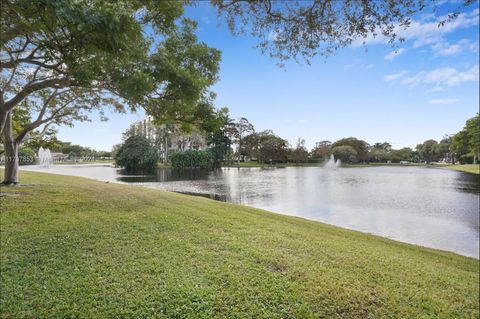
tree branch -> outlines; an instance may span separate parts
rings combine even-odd
[[[58,115],[59,112],[67,107],[71,103],[79,97],[75,97],[67,101],[59,108],[48,117],[44,119],[43,118],[49,105],[53,100],[56,97],[61,94],[56,91],[49,96],[46,100],[39,115],[35,121],[27,125],[22,131],[15,139],[16,143],[21,143],[27,134],[31,131],[40,126],[53,120],[56,120],[67,116],[72,114],[72,112],[60,114]]]
[[[11,60],[7,62],[0,62],[0,69],[7,68],[12,68],[22,63],[37,65],[46,69],[55,70],[56,70],[60,72],[61,71],[57,68],[62,65],[63,61],[53,64],[47,64],[33,59],[38,58],[42,58],[40,57],[28,57],[26,58],[20,58],[15,60]]]
[[[2,107],[4,111],[8,112],[19,103],[25,99],[28,95],[36,91],[51,87],[60,88],[69,86],[74,85],[72,81],[66,78],[60,79],[50,79],[35,83],[26,85],[23,89],[12,98],[4,103]]]

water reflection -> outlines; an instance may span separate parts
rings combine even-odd
[[[329,170],[318,167],[304,168],[285,168],[263,169],[259,168],[223,169],[213,171],[160,169],[149,172],[128,172],[110,167],[65,167],[55,166],[45,171],[141,185],[149,187],[158,188],[256,207],[285,214],[299,216],[402,241],[451,251],[478,258],[479,254],[479,216],[478,212],[480,184],[478,176],[447,170],[416,167],[388,167],[348,168]]]
[[[143,171],[127,171],[122,169],[117,172],[121,175],[117,180],[122,182],[131,183],[153,182],[180,181],[203,180],[207,179],[212,172],[205,170],[199,170],[195,169],[189,170],[162,169]]]

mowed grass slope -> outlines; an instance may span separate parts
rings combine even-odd
[[[480,174],[480,164],[464,164],[462,165],[453,165],[445,166],[448,168],[454,170],[470,173],[475,174]]]
[[[319,223],[211,200],[139,187],[104,183],[80,178],[36,173],[21,173],[22,182],[35,185],[1,189],[13,196],[1,196],[1,274],[0,317],[5,318],[479,318],[479,260],[397,242]]]

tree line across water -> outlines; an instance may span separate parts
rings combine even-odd
[[[464,128],[456,134],[446,135],[439,141],[429,139],[418,145],[414,149],[407,147],[395,150],[389,142],[379,142],[372,145],[360,139],[353,137],[343,138],[334,142],[325,140],[317,142],[311,150],[306,149],[304,138],[299,138],[294,145],[290,145],[287,140],[280,137],[270,130],[256,132],[252,124],[245,118],[234,121],[224,118],[224,124],[213,131],[206,132],[208,148],[202,150],[190,150],[171,152],[168,163],[175,168],[212,168],[224,165],[241,165],[241,162],[253,161],[262,164],[292,163],[299,164],[325,162],[331,155],[345,163],[399,163],[403,162],[422,163],[442,162],[447,163],[476,163],[480,152],[480,116],[478,115],[467,121]],[[144,168],[155,167],[159,159],[157,148],[152,141],[141,135],[125,136],[125,141],[113,151],[113,155],[118,165],[127,168]]]
[[[270,130],[256,131],[251,123],[245,118],[234,121],[228,118],[228,112],[224,109],[210,116],[210,122],[206,120],[201,128],[206,137],[207,148],[203,150],[172,151],[168,159],[169,165],[179,168],[211,168],[224,166],[241,165],[241,162],[253,162],[264,164],[295,163],[293,164],[321,163],[333,155],[344,163],[398,163],[402,162],[425,163],[438,162],[453,163],[474,163],[478,161],[480,145],[480,119],[478,115],[466,121],[464,128],[456,134],[446,135],[439,141],[429,139],[413,148],[393,149],[389,142],[379,142],[372,145],[363,140],[352,137],[344,138],[333,142],[326,140],[318,141],[313,148],[308,151],[304,138],[299,138],[293,146]],[[143,136],[132,134],[125,134],[123,144],[114,147],[112,151],[99,151],[83,146],[61,141],[55,136],[55,130],[41,136],[32,135],[19,150],[20,165],[34,164],[36,155],[40,147],[48,148],[53,152],[62,153],[71,161],[115,158],[117,165],[131,169],[155,167],[160,159],[155,143]],[[15,124],[22,120],[16,119]]]

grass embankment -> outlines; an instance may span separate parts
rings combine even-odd
[[[22,172],[21,181],[35,185],[1,189],[10,196],[1,196],[1,284],[0,305],[2,318],[477,318],[479,314],[479,261],[473,259],[435,250],[423,248],[319,223],[201,198],[132,186],[103,183],[75,177]]]
[[[341,166],[343,168],[347,168],[376,167],[388,166],[391,167],[395,166],[396,167],[426,167],[427,165],[423,163],[408,163],[404,164],[396,163],[342,163]]]
[[[459,171],[475,174],[480,174],[480,164],[466,164],[462,165],[453,165],[445,166],[446,168]]]
[[[239,166],[237,162],[231,163],[224,163],[223,166],[226,167],[238,167],[243,168],[243,167],[247,168],[256,167],[262,167],[264,168],[271,167],[318,167],[324,165],[321,163],[276,163],[270,164],[266,163],[262,163],[255,161],[249,161],[245,162],[240,162]]]
[[[95,160],[93,161],[62,161],[56,162],[52,165],[80,165],[99,164],[114,164],[114,161],[112,160]]]
[[[240,166],[236,162],[231,164],[226,164],[223,166],[228,167],[261,167],[265,168],[270,167],[321,167],[325,164],[323,162],[313,163],[274,163],[276,164],[261,163],[254,161],[247,162],[240,162]],[[389,166],[427,166],[423,163],[409,163],[405,164],[395,163],[342,163],[341,167],[366,167]]]

